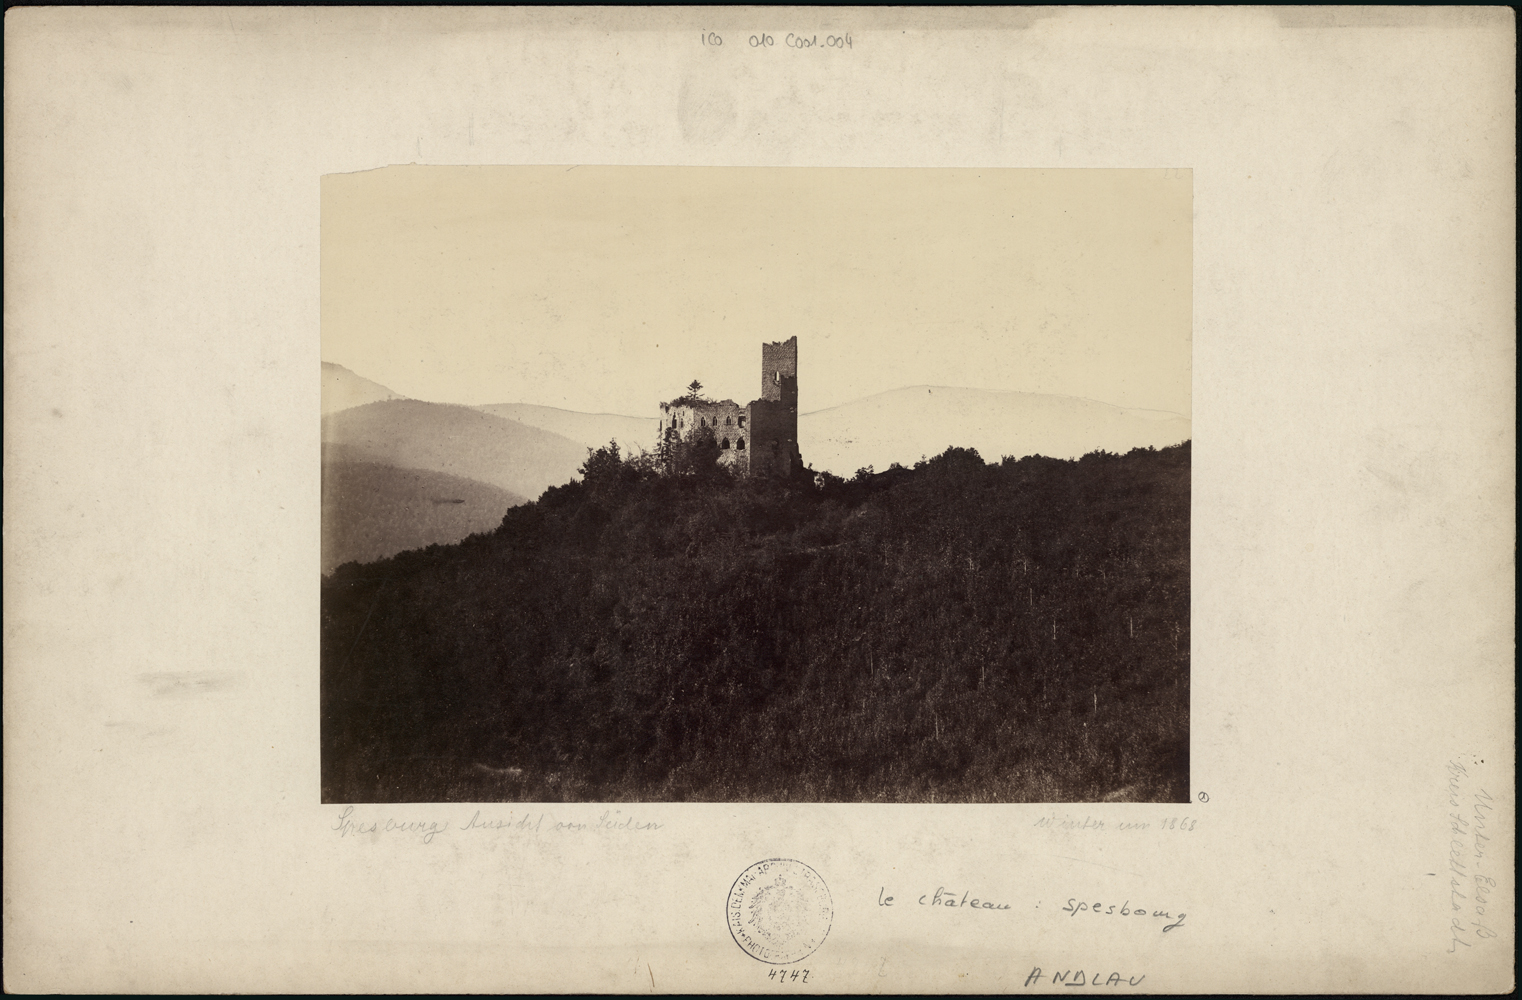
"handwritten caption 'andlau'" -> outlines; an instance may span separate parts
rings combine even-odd
[[[661,830],[663,824],[639,820],[632,816],[625,816],[621,810],[604,810],[594,821],[560,820],[548,813],[509,813],[506,817],[485,815],[478,809],[462,824],[451,818],[371,819],[356,816],[354,806],[345,806],[331,828],[340,838],[367,837],[373,840],[390,835],[408,838],[430,845],[438,838],[449,833],[507,833],[530,835],[589,833],[600,834]]]
[[[1093,972],[1087,975],[1083,969],[1067,970],[1045,974],[1040,967],[1034,967],[1025,980],[1024,987],[1039,986],[1043,977],[1049,978],[1051,986],[1081,987],[1086,985],[1094,987],[1104,986],[1109,987],[1139,986],[1146,978],[1145,974],[1123,976],[1117,972],[1112,972],[1101,981],[1101,973]]]

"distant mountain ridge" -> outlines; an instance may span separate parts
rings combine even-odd
[[[380,401],[406,398],[386,387],[356,374],[342,365],[322,361],[322,414],[327,414],[358,406]]]
[[[1172,412],[1120,407],[1079,397],[921,385],[892,390],[799,415],[799,438],[805,462],[815,469],[848,476],[868,464],[882,470],[894,462],[909,465],[921,457],[938,454],[950,446],[975,447],[987,460],[1036,454],[1071,459],[1096,450],[1123,453],[1137,447],[1165,447],[1190,439],[1190,418]],[[615,414],[591,414],[530,404],[494,404],[476,409],[557,433],[592,448],[617,440],[626,455],[634,448],[654,450],[659,420]]]
[[[586,447],[563,436],[468,407],[411,400],[388,400],[347,409],[322,418],[322,439],[325,445],[338,446],[343,459],[437,472],[486,483],[525,497],[536,498],[549,486],[566,483],[586,457]]]
[[[1136,447],[1167,447],[1191,436],[1191,419],[1174,412],[1122,407],[1092,399],[1046,394],[920,385],[891,390],[799,415],[799,437],[805,461],[816,470],[848,475],[867,464],[881,469],[894,462],[907,464],[951,446],[974,447],[987,459],[1035,454],[1069,459],[1097,450],[1122,453]],[[616,439],[625,455],[635,449],[654,450],[658,431],[658,419],[610,413],[588,413],[528,403],[487,404],[471,407],[432,403],[421,405],[472,410],[546,433],[591,449]],[[323,362],[325,416],[377,402],[410,400],[339,365]],[[442,462],[443,446],[434,460]],[[570,468],[578,468],[584,454]]]
[[[617,440],[623,453],[627,455],[633,447],[652,451],[656,443],[659,421],[654,417],[638,417],[607,413],[593,414],[525,403],[483,404],[475,409],[555,433],[590,447],[604,447],[612,440]]]
[[[408,399],[339,365],[323,362],[324,573],[345,560],[382,558],[406,549],[453,542],[498,523],[507,507],[537,498],[546,488],[574,479],[589,450],[616,440],[623,454],[654,450],[660,422],[654,417],[582,412],[525,403],[491,404],[473,407]],[[975,448],[988,461],[1036,454],[1071,459],[1098,450],[1121,454],[1139,447],[1164,448],[1190,439],[1190,418],[1175,413],[1127,408],[1075,397],[922,385],[889,391],[799,415],[799,441],[804,461],[815,470],[848,477],[867,465],[883,471],[896,462],[907,466],[952,446]],[[435,504],[433,493],[451,493],[463,503]]]
[[[1139,447],[1166,447],[1190,439],[1191,419],[1171,412],[1124,408],[1077,397],[921,385],[892,390],[799,416],[799,438],[804,458],[814,469],[847,476],[870,464],[880,471],[895,461],[908,466],[923,456],[935,456],[951,446],[973,447],[987,460],[1036,454],[1056,458],[1075,458],[1099,450],[1120,454]]]

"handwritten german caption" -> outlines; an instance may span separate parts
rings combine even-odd
[[[372,842],[384,838],[414,841],[428,846],[445,836],[518,835],[522,836],[571,835],[614,835],[660,830],[664,824],[641,820],[620,810],[604,810],[593,819],[559,818],[548,812],[492,814],[476,809],[468,817],[396,816],[375,817],[358,814],[353,806],[344,806],[330,829],[341,839],[364,839]]]
[[[1500,885],[1497,878],[1506,874],[1504,859],[1496,857],[1493,850],[1493,835],[1499,819],[1493,795],[1472,777],[1470,769],[1484,763],[1471,760],[1469,766],[1456,757],[1447,764],[1447,824],[1449,837],[1446,861],[1448,913],[1448,954],[1464,953],[1497,938],[1499,933],[1489,924],[1488,911]]]

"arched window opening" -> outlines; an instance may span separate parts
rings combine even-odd
[[[721,440],[721,450],[727,450],[730,448],[730,444],[729,439],[726,437]]]
[[[740,421],[740,426],[743,427],[745,426],[745,418],[741,416]]]
[[[738,440],[737,450],[745,450],[746,447],[744,438],[743,437]]]

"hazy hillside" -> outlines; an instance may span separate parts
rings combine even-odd
[[[509,507],[525,502],[524,497],[481,482],[424,470],[336,460],[331,445],[324,454],[322,489],[322,572],[326,574],[348,561],[369,562],[411,549],[455,543],[473,533],[496,530]]]
[[[1166,447],[1191,438],[1190,419],[1168,412],[1127,409],[1080,398],[947,387],[917,386],[894,390],[800,416],[800,445],[806,462],[816,470],[849,476],[867,464],[883,470],[895,462],[907,465],[952,446],[966,446],[992,457],[1038,455],[1073,459],[1096,450],[1123,453],[1137,447]],[[529,404],[492,404],[476,409],[555,433],[593,448],[617,439],[626,452],[632,447],[653,448],[658,423],[654,418],[585,413]]]
[[[322,422],[322,442],[342,446],[342,451],[331,456],[335,460],[376,463],[402,468],[427,470],[482,482],[528,498],[536,498],[546,487],[568,481],[587,456],[587,447],[561,436],[468,407],[408,400],[392,400],[356,407],[325,416]]]
[[[1189,793],[1190,455],[1188,444],[1160,451],[985,463],[975,452],[955,448],[916,466],[843,481],[732,479],[712,464],[678,475],[602,453],[586,461],[582,478],[509,510],[498,529],[451,546],[408,552],[374,565],[343,567],[322,582],[322,801],[871,801],[932,802],[1186,801]]]
[[[625,453],[634,448],[653,450],[659,421],[654,417],[636,417],[605,413],[593,414],[522,403],[482,405],[476,408],[485,412],[558,434],[589,447],[601,447],[616,439]]]
[[[835,407],[800,415],[799,442],[805,462],[817,470],[848,476],[868,464],[881,471],[894,462],[910,465],[922,457],[935,455],[952,446],[970,447],[989,457],[1036,455],[1072,459],[1097,450],[1120,454],[1139,447],[1163,448],[1190,439],[1190,419],[1173,413],[1125,409],[1090,400],[1061,396],[928,386],[917,386],[884,392]]]
[[[379,401],[405,398],[384,386],[365,378],[338,364],[322,362],[322,413],[326,414]]]

